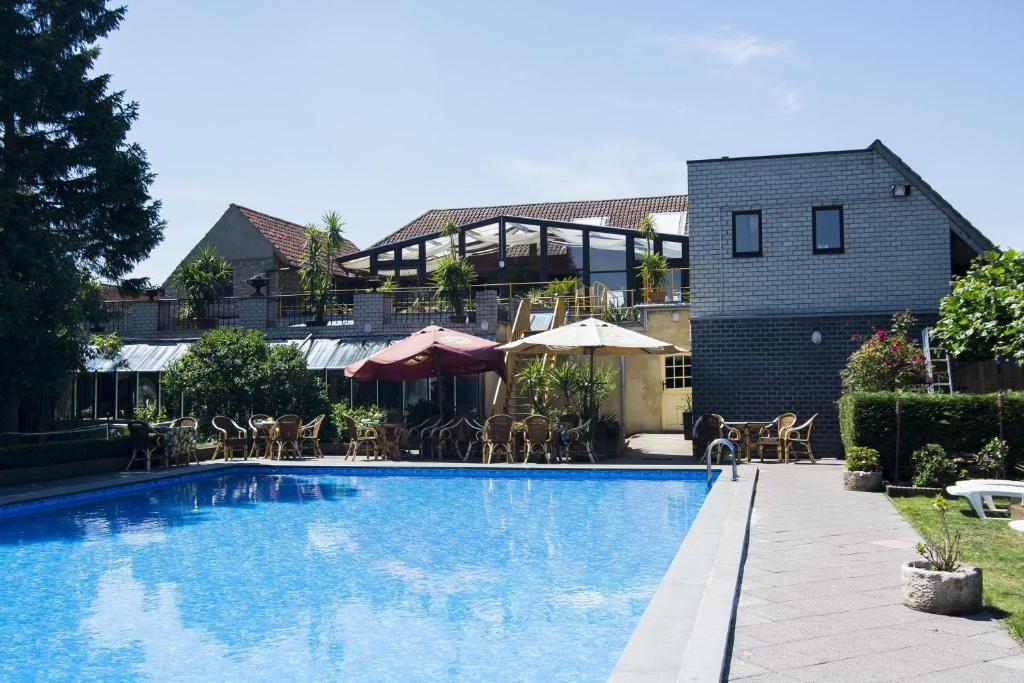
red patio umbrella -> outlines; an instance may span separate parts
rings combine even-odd
[[[497,350],[498,343],[477,337],[469,334],[431,325],[384,349],[345,368],[345,375],[360,381],[380,380],[389,381],[401,381],[435,377],[438,381],[439,410],[443,419],[444,411],[441,377],[471,375],[491,371],[498,373],[503,379],[507,379],[503,352]]]

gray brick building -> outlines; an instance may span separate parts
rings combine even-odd
[[[893,312],[909,308],[924,325],[935,320],[940,299],[949,291],[951,275],[962,273],[975,255],[993,247],[989,241],[892,151],[877,140],[866,149],[760,157],[708,159],[688,162],[694,413],[717,412],[731,420],[768,419],[784,411],[795,411],[801,421],[816,413],[814,444],[819,455],[840,455],[836,401],[840,395],[839,371],[856,345],[850,337],[886,325]]]

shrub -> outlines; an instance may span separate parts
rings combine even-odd
[[[878,470],[880,464],[878,451],[872,448],[866,447],[852,447],[846,449],[845,460],[845,468],[847,471],[864,472],[874,472]]]
[[[958,476],[958,471],[952,460],[941,445],[932,443],[915,450],[912,456],[914,468],[914,474],[912,482],[914,486],[939,488],[954,484]]]
[[[110,439],[93,439],[35,444],[28,444],[0,448],[0,470],[63,464],[90,460],[129,456],[131,452],[130,439],[126,436],[115,436]]]
[[[243,419],[255,413],[278,415],[292,413],[307,419],[330,411],[326,388],[322,378],[308,371],[302,352],[295,345],[285,344],[272,347],[260,331],[225,328],[207,332],[183,355],[168,365],[163,380],[167,394],[182,392],[199,421],[201,430],[209,431],[212,418],[219,414]]]
[[[1001,441],[998,437],[994,437],[974,454],[973,463],[974,467],[981,473],[987,476],[1001,475],[1003,471],[1003,453],[1006,448],[1006,443]]]
[[[881,329],[868,336],[861,346],[850,355],[846,367],[840,372],[844,391],[887,391],[924,386],[927,382],[927,370],[923,352],[917,344],[907,338],[907,333],[914,321],[908,312],[893,315],[891,329],[887,332]],[[860,336],[854,335],[853,342]]]
[[[908,479],[913,467],[909,454],[928,443],[939,443],[951,453],[976,453],[997,434],[996,394],[944,394],[902,393],[900,397],[901,405],[899,456],[900,479]],[[876,449],[880,455],[882,471],[893,478],[896,449],[896,392],[856,392],[844,395],[839,402],[840,435],[847,449],[856,446],[864,446]],[[1016,463],[1024,462],[1024,392],[1008,392],[1005,397],[1004,412],[1004,436],[1008,444],[1005,471],[1012,471]]]

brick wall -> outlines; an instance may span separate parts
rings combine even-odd
[[[694,411],[696,415],[710,412],[720,413],[728,420],[769,420],[784,412],[795,412],[801,424],[814,413],[818,414],[812,433],[812,443],[816,456],[842,456],[836,401],[840,395],[839,372],[859,343],[850,340],[854,333],[866,334],[890,324],[888,315],[854,315],[850,316],[817,316],[691,319]],[[933,316],[923,316],[913,334],[919,339],[920,326],[935,322]],[[822,344],[815,344],[810,340],[814,331],[822,332]]]
[[[946,215],[917,190],[903,198],[893,198],[890,186],[909,182],[873,149],[802,156],[688,162],[688,172],[692,306],[693,317],[774,314],[879,312],[906,308],[925,311],[936,310],[938,300],[948,292],[950,276],[950,224]],[[839,254],[814,254],[812,248],[812,207],[843,205],[846,252]],[[734,258],[732,254],[732,211],[761,210],[763,257]]]

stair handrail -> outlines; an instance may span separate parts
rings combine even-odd
[[[503,381],[499,376],[492,401],[492,406],[496,414],[506,412],[507,406],[515,369],[515,353],[506,351],[504,359],[507,382]],[[530,329],[530,316],[532,304],[528,298],[522,298],[519,302],[510,332],[509,342],[517,341],[525,336]]]

